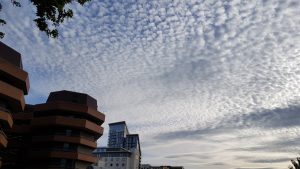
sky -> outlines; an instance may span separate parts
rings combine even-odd
[[[9,1],[1,1],[3,8],[0,14],[8,23],[0,29],[7,34],[2,41],[22,54],[24,69],[29,73],[31,88],[26,101],[33,104],[44,102],[51,91],[68,90],[86,93],[98,100],[98,110],[106,114],[105,135],[98,140],[98,146],[105,146],[107,141],[108,123],[126,120],[130,133],[139,133],[142,147],[142,162],[155,165],[180,165],[188,169],[277,169],[287,168],[290,159],[300,154],[300,36],[300,0],[150,0],[93,0],[83,6],[75,3],[70,6],[74,12],[74,17],[63,23],[59,29],[60,35],[58,39],[50,39],[43,33],[39,31],[32,20],[35,18],[35,10],[29,1],[22,1],[22,8],[13,7]]]

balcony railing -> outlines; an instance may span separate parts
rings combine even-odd
[[[0,131],[0,135],[3,135],[7,140],[7,137],[5,133],[1,130]]]
[[[52,152],[70,152],[86,155],[95,157],[95,156],[91,151],[90,153],[84,152],[79,150],[78,147],[71,147],[67,148],[63,147],[53,147],[43,148],[45,147],[41,148],[40,147],[38,148],[31,148],[32,151],[37,152],[46,152],[44,151],[49,152],[47,151]]]
[[[62,168],[61,164],[57,164],[57,166],[53,164],[54,165],[50,166],[46,164],[47,165],[43,165],[43,167],[47,166],[47,169],[74,169],[74,166],[63,166]]]
[[[11,114],[11,111],[8,109],[4,107],[1,107],[0,105],[0,111],[3,111],[7,113]]]
[[[37,137],[42,136],[50,136],[48,135],[52,136],[56,135],[60,136],[64,136],[73,137],[81,138],[91,141],[95,142],[94,141],[96,140],[92,137],[87,136],[80,134],[71,133],[59,132],[54,132],[52,133],[44,133],[41,135],[36,135]]]

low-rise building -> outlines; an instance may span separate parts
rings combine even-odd
[[[120,169],[118,168],[127,169],[131,169],[132,165],[131,167],[133,156],[132,158],[133,153],[130,152],[130,151],[123,148],[115,148],[102,147],[98,148],[94,151],[98,159],[98,161],[97,166],[101,169]]]
[[[152,166],[148,164],[142,164],[141,167],[141,169],[184,169],[184,167],[182,166]]]
[[[142,164],[141,167],[141,169],[151,169],[151,165],[147,164]]]

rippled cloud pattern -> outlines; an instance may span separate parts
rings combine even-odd
[[[56,39],[49,39],[35,27],[33,20],[35,12],[29,2],[22,2],[23,8],[15,8],[7,2],[3,2],[2,17],[7,20],[7,25],[0,28],[7,34],[2,41],[22,53],[24,67],[30,73],[31,90],[26,102],[34,103],[43,102],[50,92],[56,90],[71,90],[88,93],[98,100],[99,109],[107,115],[107,123],[126,120],[131,131],[140,134],[142,143],[143,163],[159,164],[182,165],[189,169],[208,168],[206,169],[270,168],[274,169],[287,168],[290,159],[296,156],[300,150],[300,88],[300,1],[294,0],[166,0],[159,1],[133,0],[111,1],[107,0],[95,0],[82,7],[76,3],[71,6],[74,11],[74,18],[66,21],[60,28],[60,37]],[[106,136],[99,140],[99,145],[105,145]]]

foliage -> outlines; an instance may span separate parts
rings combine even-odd
[[[291,160],[292,166],[287,167],[290,169],[300,169],[300,157],[297,157],[296,160]]]
[[[48,37],[56,38],[59,34],[57,28],[60,24],[64,22],[65,19],[72,18],[73,16],[73,11],[70,9],[66,9],[66,5],[70,4],[74,2],[77,2],[82,5],[91,0],[29,0],[33,5],[36,9],[36,18],[33,20],[36,24],[40,31],[44,32],[46,33]],[[11,0],[12,5],[16,7],[21,7],[21,3],[17,0]],[[7,24],[5,20],[0,18],[0,26]],[[5,34],[4,33],[0,31],[0,38],[3,38]],[[2,7],[1,2],[0,4],[0,13],[2,9]]]

